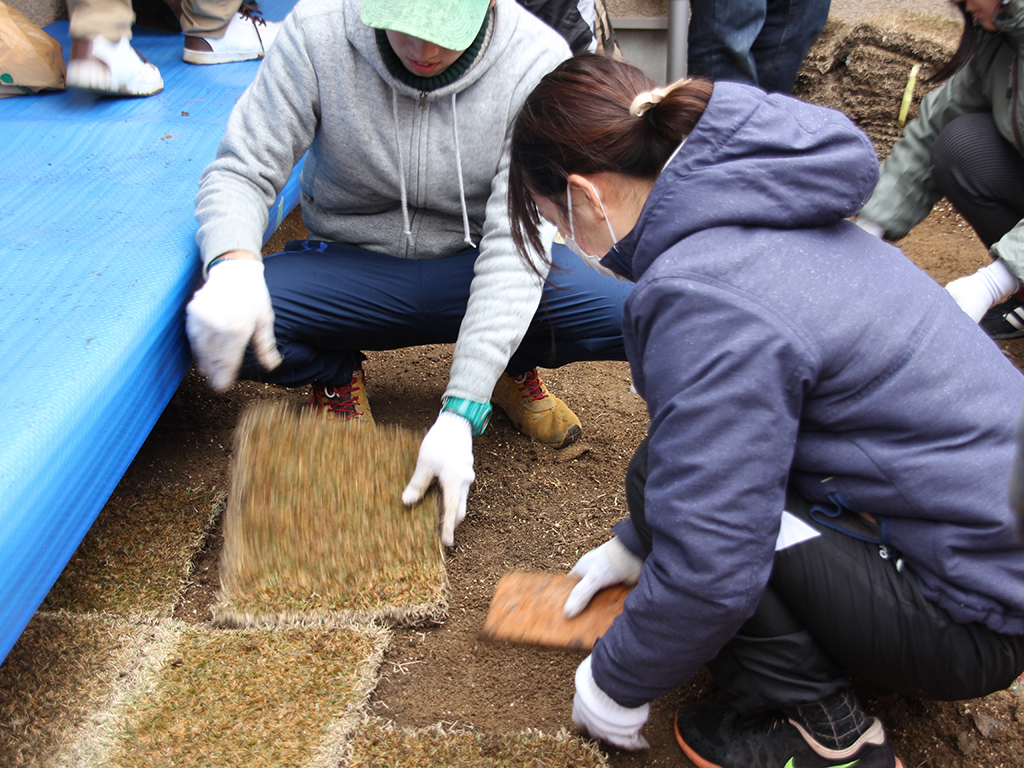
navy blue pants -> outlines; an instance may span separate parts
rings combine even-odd
[[[389,350],[413,346],[455,342],[467,305],[477,249],[430,260],[412,260],[383,255],[340,244],[317,241],[290,241],[283,252],[265,258],[265,275],[275,314],[275,336],[284,362],[273,371],[264,371],[249,352],[239,377],[287,386],[348,384],[363,350]],[[508,363],[506,372],[514,376],[539,366],[551,368],[582,360],[626,360],[621,327],[624,302],[633,285],[600,275],[561,244],[552,248],[553,266],[538,309],[521,344]]]
[[[689,0],[692,11],[688,35],[688,75],[757,85],[767,92],[791,93],[806,55],[823,30],[829,14],[830,0]]]
[[[722,692],[734,708],[745,713],[817,702],[848,686],[851,675],[881,688],[919,699],[961,700],[981,697],[1010,686],[1024,668],[1024,636],[1001,635],[978,623],[960,624],[924,596],[917,579],[892,550],[818,523],[810,514],[811,505],[791,490],[785,508],[819,535],[776,552],[772,574],[755,612],[708,666]],[[631,522],[648,552],[653,539],[645,518],[644,489],[647,479],[649,437],[639,445],[627,472],[626,490]],[[679,630],[685,632],[685,619],[681,619]]]

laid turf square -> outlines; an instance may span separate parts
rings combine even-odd
[[[89,765],[88,755],[96,740],[94,734],[118,700],[160,654],[160,648],[173,638],[167,628],[154,624],[133,624],[109,617],[43,614],[37,612],[0,668],[0,765],[10,768],[18,766],[70,766]]]
[[[91,612],[170,617],[179,598],[195,557],[223,506],[224,492],[214,489],[155,486],[151,488],[115,490],[43,603],[42,609],[49,611]]]
[[[292,627],[270,630],[215,630],[183,629],[176,647],[155,675],[124,708],[103,768],[164,768],[168,766],[245,766],[249,768],[284,768],[314,764],[337,766],[340,752],[365,699],[373,687],[388,635],[381,629],[317,629]]]
[[[400,428],[339,423],[314,414],[298,412],[284,403],[257,403],[243,414],[237,432],[220,570],[222,591],[214,612],[215,622],[229,627],[291,623],[338,625],[385,620],[406,625],[440,621],[446,614],[446,578],[438,531],[438,500],[433,491],[414,508],[406,508],[399,498],[415,467],[421,435]]]
[[[533,766],[540,768],[595,768],[607,766],[607,759],[592,743],[563,731],[553,736],[534,731],[517,734],[495,735],[466,730],[449,730],[439,727],[416,729],[401,729],[374,717],[360,724],[346,750],[345,768],[376,768],[399,765],[405,768],[514,768]]]

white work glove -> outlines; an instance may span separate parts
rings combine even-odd
[[[879,238],[883,238],[885,234],[884,228],[879,224],[859,216],[855,221],[857,225],[867,232]]]
[[[206,283],[196,292],[186,309],[186,331],[200,371],[207,377],[212,388],[217,391],[226,391],[236,378],[247,346],[251,343],[260,365],[267,370],[272,370],[282,363],[274,335],[274,315],[261,261],[246,259],[226,259],[210,269]]]
[[[574,587],[564,605],[563,612],[566,618],[571,618],[579,613],[587,606],[594,595],[603,588],[617,584],[637,584],[641,572],[643,561],[627,549],[618,537],[614,537],[607,542],[583,555],[569,573],[571,577],[579,578],[580,582]]]
[[[958,304],[975,322],[979,322],[990,308],[1018,290],[1020,286],[1018,279],[1009,269],[1003,259],[997,259],[990,264],[980,269],[975,273],[952,281],[945,286],[947,290]]]
[[[436,477],[441,489],[443,500],[443,516],[441,528],[441,542],[447,548],[454,544],[454,529],[465,517],[469,489],[475,478],[473,467],[472,436],[472,425],[465,417],[443,410],[422,441],[414,474],[401,496],[403,503],[408,506],[417,504]]]
[[[577,669],[575,677],[575,692],[572,715],[574,724],[589,735],[625,750],[635,751],[650,748],[649,742],[639,733],[649,717],[650,705],[646,703],[636,708],[623,707],[606,694],[595,682],[591,670],[591,656],[587,656]]]

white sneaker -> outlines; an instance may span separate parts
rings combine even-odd
[[[222,38],[216,39],[198,36],[185,36],[183,60],[189,63],[203,65],[246,61],[262,59],[276,36],[281,23],[268,22],[261,17],[255,9],[247,5],[243,5],[240,11],[231,19]]]
[[[149,96],[163,91],[164,84],[158,68],[149,62],[132,47],[128,38],[123,36],[117,43],[112,43],[101,35],[89,38],[73,39],[67,68],[66,85],[108,95]]]

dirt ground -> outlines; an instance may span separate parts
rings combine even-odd
[[[565,399],[581,418],[585,435],[579,444],[558,452],[527,440],[500,415],[475,445],[477,479],[469,497],[469,516],[458,529],[448,564],[450,579],[450,618],[441,626],[398,631],[384,662],[381,681],[369,703],[373,713],[404,725],[457,724],[494,732],[517,732],[531,727],[550,733],[572,726],[573,671],[583,656],[578,652],[495,644],[478,636],[496,582],[507,569],[568,570],[580,555],[605,540],[613,523],[627,514],[622,484],[629,457],[646,432],[647,418],[643,402],[629,391],[630,375],[626,363],[590,363],[542,373],[550,388]],[[858,685],[857,689],[870,712],[881,717],[908,768],[951,768],[1015,766],[1024,763],[1024,700],[1015,688],[974,702],[942,703],[914,700]],[[123,480],[126,485],[177,484],[226,488],[234,427],[241,408],[256,398],[286,398],[300,404],[308,399],[308,389],[289,390],[243,382],[224,395],[214,394],[193,370],[186,378]],[[379,421],[424,430],[432,424],[447,379],[451,347],[437,346],[390,352],[369,352],[365,368],[374,417]],[[985,263],[987,255],[964,222],[943,203],[900,245],[908,256],[942,284]],[[689,765],[672,738],[671,718],[680,704],[717,696],[706,670],[678,692],[654,703],[645,734],[653,747],[640,755],[609,750],[610,763],[615,767]],[[209,607],[218,585],[217,567],[221,540],[218,528],[198,561],[177,618],[198,623],[210,621]],[[268,251],[305,234],[295,212],[269,244]],[[1024,362],[1024,341],[1003,342],[1003,350],[1019,368]]]

